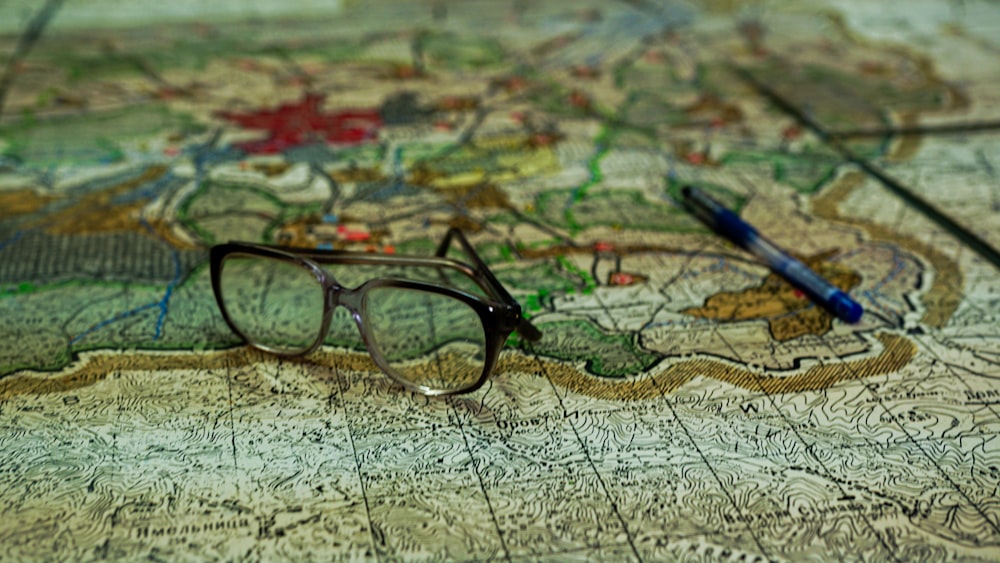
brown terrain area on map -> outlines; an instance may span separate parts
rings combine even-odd
[[[692,316],[726,322],[766,319],[773,337],[779,341],[786,341],[809,334],[822,335],[831,330],[834,318],[830,313],[814,304],[809,298],[775,273],[770,273],[760,286],[748,288],[737,292],[722,292],[708,297],[703,306],[687,309],[682,312]],[[803,259],[804,263],[841,290],[846,292],[861,283],[861,275],[840,265],[825,261],[836,252],[829,251]]]

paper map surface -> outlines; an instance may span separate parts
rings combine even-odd
[[[769,560],[819,558],[894,560],[1000,560],[1000,279],[997,268],[891,192],[836,144],[921,196],[994,247],[1000,241],[1000,93],[1000,15],[994,2],[909,2],[890,8],[859,2],[766,3],[528,2],[249,3],[246,11],[148,3],[13,2],[1,6],[0,136],[0,559],[420,559]],[[228,239],[428,256],[449,226],[462,228],[545,337],[533,344],[512,337],[486,387],[470,395],[435,400],[404,391],[372,365],[347,314],[338,311],[331,345],[304,359],[281,359],[242,347],[218,313],[208,275],[208,247]],[[700,186],[853,296],[867,311],[858,325],[835,320],[742,251],[700,225],[675,199],[684,184]],[[774,93],[824,128],[812,131],[763,91]]]

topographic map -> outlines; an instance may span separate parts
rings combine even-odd
[[[1000,245],[1000,11],[995,1],[875,3],[857,1],[673,3],[662,0],[611,2],[247,2],[50,2],[9,1],[0,6],[0,550],[2,559],[419,559],[770,560],[816,558],[894,560],[1000,560],[1000,275],[989,250]],[[249,349],[227,328],[211,294],[207,248],[228,239],[426,256],[449,227],[460,227],[545,336],[534,344],[512,336],[491,381],[472,394],[437,400],[405,391],[374,367],[343,310],[335,316],[336,341],[303,359],[282,359]],[[708,230],[676,203],[685,184],[702,187],[857,299],[867,312],[857,325],[835,320],[748,255]],[[899,193],[901,188],[955,222],[949,228]]]

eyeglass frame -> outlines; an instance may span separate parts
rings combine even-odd
[[[430,396],[441,396],[472,392],[481,387],[491,376],[508,337],[514,332],[531,342],[539,340],[543,334],[522,314],[521,306],[502,285],[460,230],[452,226],[438,246],[434,257],[425,257],[330,249],[313,249],[235,241],[214,245],[210,250],[210,273],[214,296],[227,326],[250,346],[274,354],[287,357],[305,356],[319,348],[327,336],[336,308],[342,305],[349,311],[357,326],[368,354],[381,370],[406,389]],[[386,287],[423,291],[453,298],[465,303],[478,314],[484,331],[484,368],[478,379],[468,386],[455,389],[438,389],[414,383],[400,375],[386,361],[370,331],[367,319],[366,293],[373,289]],[[310,271],[323,290],[323,318],[315,340],[304,350],[289,352],[255,342],[231,318],[222,295],[221,276],[225,259],[233,254],[273,259],[292,264]],[[372,278],[353,289],[340,285],[331,273],[320,266],[325,263],[330,264],[437,268],[444,284],[398,278]],[[486,299],[449,285],[442,269],[457,271],[469,278],[491,298]],[[445,256],[456,239],[473,264],[459,261]]]

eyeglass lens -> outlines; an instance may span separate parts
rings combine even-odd
[[[292,263],[259,257],[234,255],[226,258],[221,271],[220,284],[222,300],[231,320],[251,343],[274,352],[292,354],[304,352],[314,343],[321,330],[324,310],[324,295],[322,287],[311,271]]]
[[[371,289],[366,296],[366,319],[373,342],[381,356],[398,377],[425,388],[444,391],[464,389],[477,382],[484,370],[486,341],[481,319],[474,309],[462,301],[437,293],[393,287]]]
[[[372,355],[378,356],[395,377],[427,390],[448,392],[465,389],[475,384],[484,373],[486,357],[486,335],[480,316],[470,305],[458,299],[435,292],[389,286],[369,288],[361,308],[363,323],[367,328]],[[317,340],[322,326],[324,296],[322,286],[310,270],[285,261],[261,257],[234,255],[226,258],[221,271],[220,286],[223,302],[231,320],[251,343],[274,352],[292,354],[304,352]]]

